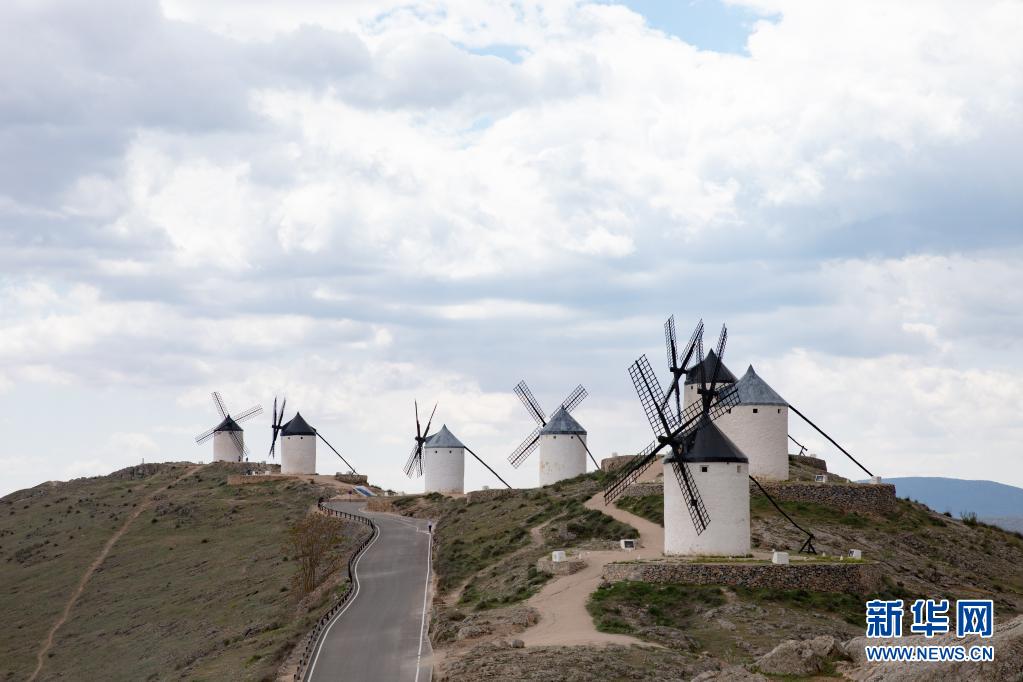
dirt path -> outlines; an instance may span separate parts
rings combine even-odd
[[[619,550],[585,552],[583,556],[587,564],[584,569],[574,574],[553,579],[526,603],[539,612],[539,623],[521,633],[520,638],[528,646],[627,645],[638,644],[653,646],[649,643],[627,635],[597,632],[586,606],[589,596],[600,585],[604,565],[611,562],[631,559],[660,557],[663,545],[663,529],[653,523],[612,506],[605,507],[602,491],[585,503],[586,508],[598,510],[634,527],[639,531],[641,548],[630,552]]]
[[[47,637],[37,655],[37,665],[27,682],[34,682],[43,667],[47,654],[52,647],[55,634],[68,618],[72,609],[81,595],[92,576],[105,560],[114,545],[124,534],[132,522],[145,510],[149,508],[155,496],[165,491],[172,485],[194,474],[206,465],[199,465],[190,468],[181,476],[164,486],[152,492],[127,518],[122,525],[107,541],[98,555],[86,570],[74,592],[69,599],[61,615],[48,632]]]

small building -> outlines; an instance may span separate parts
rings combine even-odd
[[[669,454],[664,463],[664,554],[669,555],[683,555],[744,556],[750,553],[750,533],[749,460],[735,444],[713,423],[707,423],[697,432],[693,446],[682,457],[692,473],[693,480],[705,506],[710,523],[698,534],[672,463],[675,455]]]
[[[465,445],[443,424],[441,429],[425,441],[423,451],[423,464],[425,493],[463,494],[464,488]]]
[[[539,486],[545,486],[586,473],[586,443],[587,432],[571,414],[563,407],[559,407],[539,433]]]
[[[294,418],[281,427],[281,474],[291,474],[310,475],[316,473],[316,445],[317,435],[316,430],[307,423],[299,412]]]
[[[226,416],[221,423],[215,427],[213,435],[213,461],[238,462],[244,461],[244,433],[242,428],[231,416]]]
[[[788,403],[758,375],[751,364],[743,376],[736,384],[741,403],[719,416],[715,422],[728,438],[748,457],[750,475],[758,479],[782,481],[789,479],[788,438]]]

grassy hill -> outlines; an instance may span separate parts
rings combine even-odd
[[[957,517],[972,514],[985,521],[1011,531],[1023,531],[1023,488],[985,480],[967,480],[937,477],[903,477],[885,480],[896,485],[899,496],[921,502],[938,511],[948,512]]]
[[[24,680],[35,667],[36,653],[90,563],[131,514],[143,508],[93,576],[56,637],[38,679],[197,680],[269,680],[330,599],[333,585],[300,600],[290,586],[296,565],[288,559],[285,544],[288,528],[331,490],[303,480],[281,481],[241,486],[226,485],[232,465],[212,464],[186,475],[192,465],[181,463],[135,467],[103,477],[44,484],[0,499],[0,614],[6,626],[0,645],[0,680]],[[352,523],[334,559],[341,561],[367,530]],[[169,484],[168,489],[149,500],[154,492]]]
[[[604,528],[600,519],[587,516],[580,503],[600,489],[601,474],[591,474],[553,487],[509,492],[502,498],[472,502],[438,496],[399,499],[396,506],[406,513],[439,520],[434,560],[441,594],[435,602],[431,637],[445,659],[434,679],[560,679],[569,674],[575,679],[686,679],[724,665],[751,663],[785,639],[830,635],[841,642],[864,634],[862,595],[785,590],[623,583],[597,588],[588,607],[600,630],[631,635],[663,647],[653,650],[545,647],[513,648],[506,643],[536,618],[523,603],[547,578],[531,569],[537,557],[551,550],[574,546],[594,546],[624,535],[622,527]],[[855,513],[818,504],[782,502],[787,511],[816,534],[818,550],[835,556],[859,547],[867,559],[882,562],[887,579],[881,595],[910,599],[920,596],[957,598],[988,597],[995,599],[997,618],[1006,620],[1023,611],[1023,537],[994,527],[951,518],[908,500],[899,500],[895,510],[876,514]],[[797,549],[805,538],[778,515],[762,495],[752,496],[752,538],[756,549]],[[621,498],[618,506],[662,524],[663,496]],[[813,480],[814,468],[797,464],[795,479]],[[616,661],[630,660],[627,669],[619,670],[609,659]],[[478,665],[482,656],[487,662],[485,671]]]

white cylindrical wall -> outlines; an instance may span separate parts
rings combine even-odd
[[[584,443],[586,438],[585,434],[576,435],[570,434],[544,434],[540,436],[539,451],[539,486],[549,485],[561,480],[573,478],[586,472],[586,451]]]
[[[464,475],[465,453],[464,448],[455,447],[449,448],[433,448],[425,447],[423,453],[423,464],[425,492],[454,493],[460,494],[464,492]]]
[[[683,407],[687,407],[692,403],[697,401],[700,396],[698,392],[699,384],[688,384],[684,385],[683,398]]]
[[[293,436],[283,436],[281,446],[281,474],[299,474],[304,475],[316,473],[316,435],[295,435]]]
[[[748,465],[738,462],[689,463],[696,485],[706,507],[710,522],[701,534],[697,534],[672,465],[666,463],[664,467],[664,517],[665,541],[664,553],[670,555],[685,555],[744,556],[750,553],[750,518]]]
[[[242,448],[238,445],[244,443],[244,437],[242,431],[234,432],[238,435],[237,443],[232,436],[232,432],[226,431],[219,431],[214,434],[213,441],[213,461],[241,462],[244,458],[244,454]]]
[[[788,407],[783,405],[752,405],[744,403],[719,416],[715,423],[724,433],[749,459],[750,475],[758,479],[783,481],[789,479],[788,440]]]

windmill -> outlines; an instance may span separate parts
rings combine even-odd
[[[427,424],[425,432],[421,430],[417,401],[415,405],[416,425],[415,445],[403,469],[406,475],[411,478],[425,475],[424,487],[426,493],[436,492],[460,494],[464,492],[464,474],[465,452],[469,453],[508,488],[512,487],[474,452],[460,441],[444,424],[437,433],[430,436],[429,431],[436,409],[435,405]]]
[[[249,452],[244,443],[243,430],[238,423],[262,413],[263,409],[260,405],[256,405],[232,417],[229,412],[219,392],[214,391],[211,395],[215,407],[222,419],[221,423],[194,438],[197,444],[203,444],[212,438],[214,448],[213,461],[219,461],[240,462],[247,458]]]
[[[311,426],[298,411],[290,421],[283,423],[283,419],[286,403],[285,397],[278,412],[276,396],[274,406],[274,415],[271,426],[273,433],[269,456],[274,457],[276,443],[279,435],[281,442],[281,474],[316,474],[316,439],[322,440],[341,460],[349,469],[351,473],[355,473],[355,469],[330,442],[325,439],[319,431]]]
[[[514,391],[537,426],[507,459],[517,469],[539,445],[540,450],[539,469],[539,486],[545,486],[586,473],[586,455],[599,468],[586,443],[587,431],[569,414],[589,394],[582,385],[577,386],[560,404],[548,419],[524,380],[515,385]]]
[[[697,327],[684,355],[695,359],[696,363],[688,372],[697,380],[692,382],[695,398],[676,416],[671,409],[671,398],[678,399],[678,384],[674,382],[668,394],[664,394],[646,356],[641,356],[629,370],[644,410],[657,438],[605,488],[605,502],[609,503],[654,462],[659,451],[669,447],[670,453],[665,459],[664,509],[666,554],[748,554],[750,546],[749,517],[749,481],[753,482],[785,518],[808,537],[799,550],[815,553],[812,533],[799,526],[749,474],[749,459],[715,422],[741,404],[741,391],[735,382],[721,381],[724,354],[728,330],[723,324],[716,350],[702,356],[702,321]],[[669,363],[675,371],[669,342]],[[691,524],[683,521],[687,511]],[[708,532],[712,517],[716,522]]]

